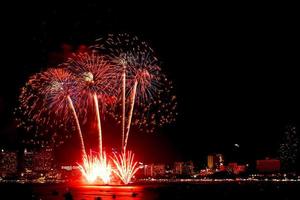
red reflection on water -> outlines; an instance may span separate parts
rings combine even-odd
[[[115,190],[113,189],[120,190],[127,190],[140,189],[143,187],[139,186],[123,186],[125,185],[116,186],[104,185],[106,186],[100,185],[83,185],[85,186],[81,186],[79,187],[86,188],[90,188],[105,189],[110,189]]]
[[[87,199],[85,200],[91,199],[95,200],[95,197],[101,197],[102,200],[109,199],[114,199],[114,198],[122,200],[132,200],[132,199],[136,200],[145,199],[142,197],[144,197],[143,193],[144,187],[142,186],[118,186],[88,185],[81,185],[83,186],[79,186],[71,188],[70,190],[73,191],[74,199]]]

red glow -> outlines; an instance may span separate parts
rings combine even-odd
[[[96,183],[105,184],[111,184],[111,178],[112,172],[125,184],[130,183],[133,176],[135,175],[139,168],[134,160],[134,153],[130,151],[125,152],[118,154],[114,153],[114,155],[111,159],[115,165],[113,169],[110,163],[107,159],[106,152],[103,152],[103,157],[94,155],[91,152],[90,155],[83,158],[83,165],[79,164],[79,169],[81,173],[84,178],[84,183],[93,184],[98,184]]]
[[[105,152],[103,152],[102,158],[100,155],[99,157],[91,154],[88,156],[83,158],[83,163],[81,166],[79,163],[79,168],[82,174],[82,175],[89,184],[92,184],[100,182],[100,183],[109,184],[110,180],[111,172],[112,171],[111,166],[107,161]]]
[[[130,151],[129,150],[126,154],[125,150],[121,155],[114,154],[113,162],[115,163],[116,169],[113,169],[113,171],[121,180],[124,184],[126,184],[130,183],[132,178],[138,170],[137,162],[134,162],[134,153]]]

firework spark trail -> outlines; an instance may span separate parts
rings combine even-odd
[[[141,104],[142,103],[146,103],[153,99],[154,93],[155,95],[159,85],[158,76],[159,78],[160,67],[155,64],[157,58],[149,58],[149,54],[146,52],[139,52],[135,53],[127,53],[123,55],[123,59],[125,59],[126,63],[129,67],[130,81],[129,90],[131,90],[129,103],[130,109],[128,116],[125,138],[123,147],[124,151],[126,151],[130,130],[132,120],[133,116],[135,103]]]
[[[78,77],[79,81],[79,86],[80,84],[83,90],[78,92],[88,95],[92,97],[92,103],[95,107],[95,112],[97,120],[98,131],[99,137],[99,149],[100,157],[102,157],[102,144],[103,146],[102,135],[101,121],[100,110],[100,105],[102,110],[106,109],[105,108],[105,96],[114,96],[115,85],[117,84],[114,83],[115,79],[114,72],[109,60],[104,56],[98,55],[94,53],[90,54],[86,53],[82,53],[80,54],[76,54],[71,58],[64,64],[74,75]],[[84,100],[86,102],[82,102],[88,107],[90,103]]]
[[[177,115],[176,110],[176,98],[171,97],[170,85],[162,72],[157,58],[152,48],[144,41],[133,35],[125,33],[119,34],[110,34],[103,38],[100,38],[91,48],[97,52],[106,54],[114,64],[115,72],[116,76],[119,80],[117,85],[120,85],[120,93],[119,98],[121,113],[116,113],[113,109],[111,113],[118,122],[121,122],[122,128],[122,149],[127,148],[130,128],[133,126],[137,127],[140,131],[144,128],[145,132],[154,132],[155,128],[174,121],[174,116]],[[135,93],[134,99],[132,103],[132,93]],[[137,87],[134,86],[135,80],[137,80]],[[127,111],[127,102],[129,111]]]
[[[126,152],[126,149],[129,135],[130,131],[130,129],[132,118],[134,107],[136,95],[137,88],[138,82],[136,79],[135,81],[131,95],[130,109],[128,117],[128,122],[126,131],[126,135],[124,145],[124,152]]]
[[[126,106],[126,69],[125,65],[123,65],[122,82],[122,144],[121,148],[124,148],[125,131],[125,122],[126,118],[125,120]]]
[[[139,168],[137,165],[137,162],[134,162],[134,153],[130,151],[127,152],[127,153],[124,151],[119,155],[118,156],[115,152],[114,155],[115,156],[111,158],[116,166],[116,169],[113,169],[113,171],[121,180],[124,184],[126,184],[130,183],[131,180],[134,175],[135,175]]]
[[[104,151],[102,157],[94,155],[93,155],[91,151],[90,155],[83,158],[83,162],[82,164],[78,164],[79,169],[81,173],[88,183],[92,184],[97,182],[99,178],[102,183],[107,184],[110,182],[111,175],[112,173],[112,169],[110,164],[107,159],[106,153]]]
[[[97,179],[99,172],[98,174],[98,170],[100,165],[99,159],[95,156],[91,155],[93,154],[91,152],[90,155],[83,158],[83,164],[78,164],[79,169],[81,173],[88,182],[89,183],[94,183]]]
[[[73,102],[69,95],[68,94],[67,98],[71,109],[73,113],[73,115],[75,119],[77,128],[80,138],[81,145],[83,156],[84,154],[84,158],[88,157],[87,156],[85,148],[84,140],[83,137],[80,125],[77,114],[74,107]]]
[[[102,132],[101,121],[100,117],[99,108],[98,98],[96,93],[94,93],[93,96],[95,107],[96,111],[97,123],[99,138],[99,149],[100,157],[101,159],[103,155],[102,152]]]
[[[110,177],[112,173],[112,168],[110,164],[107,159],[106,153],[104,151],[101,157],[100,155],[99,162],[100,165],[98,167],[98,175],[100,179],[101,179],[104,184],[108,184],[110,181]]]
[[[131,75],[127,80],[126,88],[128,92],[128,100],[125,105],[127,106],[130,111],[131,95],[134,88],[134,84],[135,80],[138,80],[138,84],[136,89],[135,102],[134,109],[132,115],[132,119],[130,127],[135,127],[139,129],[139,131],[144,131],[148,133],[153,132],[157,128],[175,121],[177,104],[176,97],[173,90],[172,82],[167,79],[165,75],[160,72],[158,67],[155,67],[147,69],[138,69],[132,73],[136,76]],[[112,109],[110,114],[120,123],[124,118],[121,113],[117,113],[113,110]],[[121,109],[124,108],[122,100],[119,105]],[[128,119],[127,118],[126,123],[127,126]],[[127,110],[126,114],[130,113]]]
[[[127,78],[131,76],[131,66],[127,65],[126,53],[133,51],[135,52],[140,50],[142,46],[146,46],[139,41],[137,37],[126,33],[121,33],[119,34],[108,34],[104,39],[100,38],[97,40],[95,45],[90,47],[95,50],[108,55],[114,64],[115,72],[116,77],[121,78],[121,95],[122,117],[121,121],[122,125],[121,149],[123,149],[125,144],[126,124],[126,100]]]

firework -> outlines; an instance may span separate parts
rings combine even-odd
[[[75,55],[71,58],[64,64],[78,79],[81,86],[79,93],[85,94],[93,99],[93,104],[95,108],[95,112],[97,119],[98,130],[99,138],[99,147],[100,157],[102,157],[102,132],[100,114],[100,109],[103,110],[105,109],[105,97],[112,95],[115,88],[114,80],[114,75],[112,66],[109,61],[106,57],[97,55],[93,53],[91,54],[85,53],[81,53]],[[89,103],[88,98],[81,102],[84,107],[88,107]]]
[[[148,132],[153,132],[155,128],[175,121],[177,102],[173,90],[172,82],[163,74],[153,50],[146,42],[140,40],[136,37],[128,34],[120,34],[118,35],[110,35],[106,38],[98,40],[92,48],[92,53],[81,53],[75,54],[64,63],[60,69],[52,69],[33,75],[21,92],[20,99],[21,105],[17,110],[22,111],[22,117],[27,120],[20,120],[20,125],[25,126],[32,123],[29,127],[46,127],[48,135],[52,135],[52,141],[62,134],[48,134],[50,129],[56,130],[63,127],[71,131],[77,130],[80,137],[82,152],[82,163],[77,165],[83,176],[88,183],[94,183],[98,180],[106,184],[110,182],[111,173],[113,172],[127,185],[138,170],[137,162],[134,161],[134,153],[126,150],[128,145],[129,134],[133,126]],[[111,158],[116,168],[112,168],[103,149],[101,118],[108,112],[122,125],[122,149],[120,154],[115,153]],[[99,142],[99,153],[95,155],[91,153],[86,155],[84,140],[80,125],[86,123],[91,109],[96,120]]]
[[[152,100],[156,93],[159,85],[158,78],[160,74],[160,68],[156,63],[157,59],[149,55],[150,53],[142,51],[140,52],[132,53],[132,52],[122,55],[122,59],[126,59],[126,69],[130,69],[129,78],[129,83],[128,88],[130,92],[129,103],[129,110],[126,131],[124,142],[124,150],[126,150],[131,123],[135,104],[148,103],[148,101]]]
[[[155,98],[150,98],[147,103],[136,103],[136,108],[133,113],[133,119],[131,124],[135,127],[140,131],[144,131],[148,133],[153,133],[156,129],[165,125],[166,124],[170,124],[176,120],[177,112],[177,99],[174,90],[172,82],[167,79],[164,75],[161,75],[158,81],[160,84],[155,94]]]
[[[79,169],[81,173],[87,182],[91,184],[96,182],[99,177],[102,182],[102,183],[107,184],[110,182],[110,178],[112,170],[110,165],[107,160],[106,154],[107,153],[103,152],[102,157],[94,155],[93,155],[91,151],[89,155],[84,157],[83,160],[83,164],[78,164]]]
[[[110,34],[105,38],[100,38],[97,40],[95,45],[91,47],[93,49],[103,54],[107,54],[114,64],[115,68],[115,78],[120,81],[118,85],[121,85],[121,95],[117,96],[121,96],[122,106],[122,132],[121,143],[123,148],[125,144],[125,135],[126,127],[125,123],[126,119],[126,96],[127,78],[130,78],[132,69],[126,63],[128,62],[124,56],[128,52],[138,52],[144,46],[139,40],[136,36],[129,35],[131,34],[121,33],[123,34]]]
[[[83,164],[78,164],[79,169],[81,172],[81,173],[87,181],[89,183],[94,183],[97,179],[98,175],[98,171],[100,164],[98,157],[94,156],[91,154],[88,156],[84,156],[83,159]]]
[[[116,167],[116,169],[113,169],[113,171],[121,180],[124,184],[129,184],[132,178],[138,170],[140,168],[137,166],[137,162],[134,161],[134,153],[130,151],[127,151],[127,153],[124,151],[119,155],[115,153],[114,152],[114,156],[112,159]]]
[[[50,68],[46,71],[31,76],[25,87],[22,90],[21,94],[19,98],[20,102],[20,110],[22,110],[24,116],[31,121],[34,122],[41,127],[56,128],[61,126],[65,126],[70,120],[70,116],[73,116],[80,139],[81,143],[82,151],[86,156],[84,142],[77,113],[75,107],[79,108],[76,101],[77,94],[73,91],[78,88],[77,83],[74,76],[65,70],[61,69]]]
[[[99,162],[100,166],[98,168],[99,173],[98,174],[99,178],[101,179],[104,184],[108,184],[110,181],[110,177],[112,173],[112,169],[110,164],[107,159],[106,153],[104,151],[101,158],[101,154],[99,157]]]
[[[105,54],[109,56],[113,59],[117,57],[118,57],[125,52],[136,52],[141,51],[141,50],[146,48],[151,49],[146,43],[141,41],[138,37],[127,33],[122,33],[118,34],[109,34],[106,36],[102,38],[97,39],[95,43],[91,48],[101,53],[101,54]],[[121,63],[123,61],[118,59],[118,60],[115,61]]]
[[[174,117],[176,113],[175,109],[177,104],[175,95],[170,95],[170,84],[162,73],[157,59],[152,48],[148,46],[146,42],[140,41],[137,37],[126,34],[121,34],[117,35],[108,35],[108,37],[104,39],[99,39],[93,47],[95,50],[102,52],[107,53],[115,65],[116,78],[120,78],[120,81],[117,82],[121,84],[120,92],[122,112],[121,120],[122,126],[122,148],[126,151],[130,130],[132,124],[137,125],[141,129],[142,125],[145,125],[147,131],[153,132],[152,126],[153,127],[173,121]],[[149,111],[155,110],[160,104],[162,109],[156,109],[161,112],[154,113]],[[129,110],[126,123],[126,103],[128,104]],[[113,110],[112,113],[118,120],[118,113]],[[134,115],[136,118],[132,120]],[[169,99],[165,101],[168,96]],[[162,96],[163,92],[165,96]],[[137,108],[135,113],[135,107]]]

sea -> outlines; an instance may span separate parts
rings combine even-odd
[[[217,199],[221,200],[226,199],[250,199],[254,200],[263,199],[267,200],[278,199],[286,200],[295,199],[300,199],[300,182],[237,182],[227,182],[217,181],[219,182],[197,183],[158,183],[127,185],[126,186],[118,185],[111,186],[107,185],[85,185],[63,184],[24,184],[10,183],[0,184],[0,200],[13,199],[49,200],[115,200],[149,200],[172,199],[192,199],[190,200],[199,199],[204,200]]]

